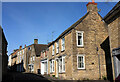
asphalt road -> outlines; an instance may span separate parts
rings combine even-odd
[[[29,81],[32,82],[30,81],[34,82],[38,81],[41,82],[45,81],[50,82],[51,82],[51,81],[44,77],[43,76],[31,73],[24,73],[12,72],[8,72],[10,73],[6,73],[8,74],[4,76],[2,80],[2,82],[16,82],[21,81],[19,82],[23,81],[27,81],[27,82]]]

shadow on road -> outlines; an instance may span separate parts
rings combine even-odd
[[[2,82],[12,82],[25,81],[31,81],[29,82],[34,81],[34,82],[39,81],[39,82],[42,81],[52,82],[50,81],[46,78],[41,75],[31,73],[27,73],[13,72],[9,72],[4,76],[3,77]]]

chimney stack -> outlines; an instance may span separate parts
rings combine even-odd
[[[93,2],[89,2],[86,6],[87,6],[87,12],[91,11],[98,12],[97,3],[94,2],[94,0],[91,1]]]
[[[26,43],[24,47],[25,49],[26,47]]]
[[[34,44],[38,44],[38,39],[34,39]]]
[[[20,46],[19,49],[22,49],[22,46]]]

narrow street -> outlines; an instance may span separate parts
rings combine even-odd
[[[49,78],[46,74],[44,78],[42,75],[40,75],[31,73],[27,73],[13,72],[8,72],[6,76],[5,75],[2,81],[3,82],[18,82],[25,81],[29,82],[27,81],[34,82],[45,82],[43,81],[48,82],[110,82],[107,80],[61,80],[56,78],[50,77]]]
[[[39,81],[43,81],[52,82],[46,78],[45,78],[41,75],[39,75],[31,73],[25,73],[13,72],[9,72],[5,77],[4,75],[3,82],[9,82],[7,81],[11,82],[24,81],[31,81],[29,82],[34,81],[36,82],[37,81],[41,82]]]

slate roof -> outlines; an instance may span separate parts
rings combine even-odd
[[[86,17],[89,13],[88,11],[85,15],[76,22],[73,24],[67,29],[62,33],[61,32],[61,36],[60,34],[59,37],[48,45],[49,46],[53,44],[55,42],[60,38],[64,36],[65,34],[69,32],[75,27],[82,22],[85,17],[86,19]]]
[[[42,50],[46,49],[48,46],[49,45],[43,44],[33,44],[35,51],[36,56],[40,56]]]
[[[112,11],[109,11],[107,15],[102,19],[108,24],[110,23],[118,17],[120,16],[120,1],[110,10]]]

